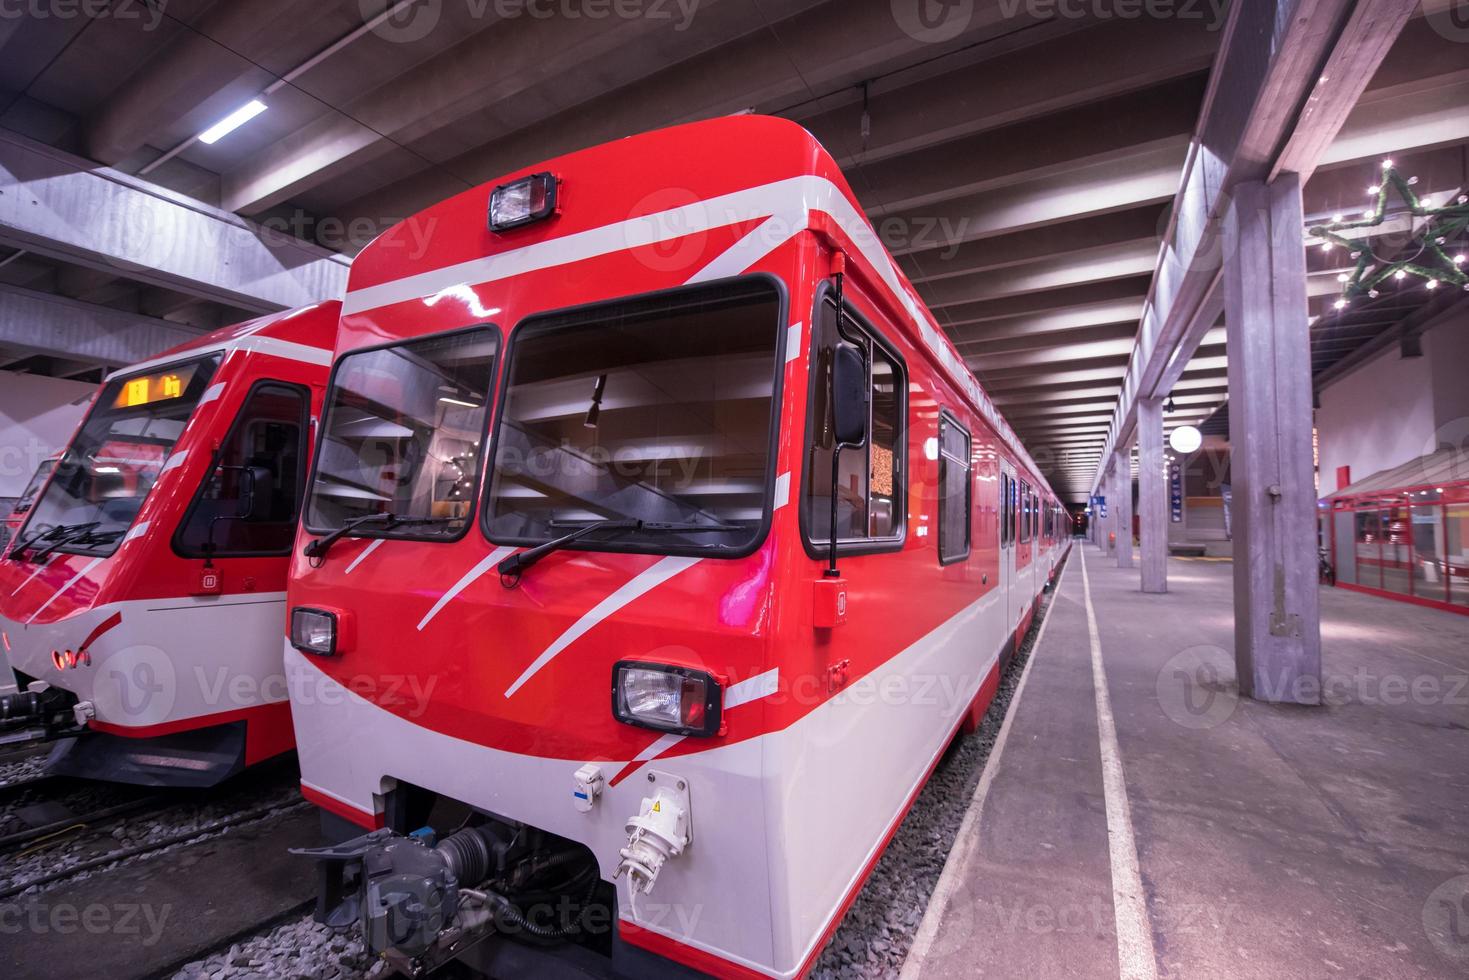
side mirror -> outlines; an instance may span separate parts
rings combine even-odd
[[[866,362],[863,354],[855,345],[840,343],[834,348],[831,397],[834,441],[839,446],[856,447],[866,442],[868,419],[868,382]]]
[[[241,493],[236,517],[247,522],[258,522],[270,520],[270,500],[273,490],[273,476],[268,468],[256,466],[248,466],[243,468],[241,475]]]

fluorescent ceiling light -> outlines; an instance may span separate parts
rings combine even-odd
[[[211,145],[266,110],[267,106],[257,98],[252,100],[200,134],[198,140],[207,145]]]

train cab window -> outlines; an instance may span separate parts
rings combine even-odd
[[[269,382],[258,384],[249,394],[176,534],[175,549],[181,555],[220,557],[287,553],[291,547],[303,483],[309,405],[307,392],[297,386]]]
[[[363,524],[357,536],[456,541],[467,530],[476,495],[488,402],[499,345],[499,332],[490,325],[349,352],[338,360],[328,393],[305,524],[312,533],[326,533],[358,518],[392,515],[398,521]]]
[[[970,552],[972,469],[969,432],[947,413],[941,413],[939,421],[938,451],[939,457],[938,550],[941,564],[948,564],[966,558]]]
[[[763,276],[668,291],[537,316],[516,326],[509,348],[504,400],[498,420],[483,529],[496,544],[537,544],[591,528],[574,546],[597,550],[734,557],[749,553],[763,537],[771,513],[783,326],[783,299],[775,284]]]
[[[92,407],[35,504],[26,527],[27,536],[55,528],[74,529],[56,550],[98,556],[113,554],[140,511],[218,367],[218,354],[132,374],[106,383],[97,396]]]
[[[858,347],[866,357],[869,373],[869,436],[865,449],[844,448],[840,454],[837,487],[837,538],[857,550],[882,550],[900,545],[904,534],[903,490],[905,483],[904,427],[907,388],[904,367],[882,339],[849,306],[843,319],[840,339]],[[828,540],[831,502],[832,421],[829,400],[831,366],[838,333],[835,303],[827,296],[821,303],[812,339],[810,414],[808,418],[808,443],[802,516],[808,542],[814,554]]]

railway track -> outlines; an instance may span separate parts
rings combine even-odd
[[[300,916],[313,904],[313,877],[288,848],[317,843],[318,824],[315,812],[304,800],[269,803],[131,847],[110,850],[84,861],[0,891],[0,911],[27,932],[19,941],[0,944],[0,975],[15,980],[64,976],[105,976],[119,980],[143,980],[171,976],[188,962],[210,955],[230,955],[235,942]],[[54,909],[84,910],[110,928],[59,930],[45,926]],[[210,915],[193,914],[204,907]]]
[[[32,844],[39,846],[50,846],[69,833],[102,828],[120,819],[156,807],[163,799],[162,795],[153,795],[78,814],[69,814],[54,820],[5,835],[0,837],[0,857]],[[38,779],[29,782],[44,783],[48,780]]]

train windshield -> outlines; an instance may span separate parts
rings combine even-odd
[[[590,549],[739,554],[756,545],[769,512],[779,339],[782,332],[780,295],[769,281],[752,279],[590,307],[529,321],[518,328],[511,350],[486,511],[486,533],[497,543],[527,544],[555,539],[595,522],[606,522],[567,546]]]
[[[447,539],[458,537],[467,525],[473,506],[488,400],[499,342],[495,328],[485,327],[346,354],[340,359],[331,388],[307,517],[307,527],[318,533],[333,531],[354,519],[388,514],[415,522],[395,529],[387,522],[363,525],[363,535]]]
[[[38,467],[31,480],[16,501],[12,509],[12,514],[20,515],[30,511],[41,488],[53,470],[57,460],[49,459],[43,461]]]
[[[35,503],[25,531],[28,537],[55,528],[89,528],[54,550],[102,556],[115,551],[165,467],[168,458],[219,365],[218,354],[116,379],[104,385],[80,430],[55,467],[54,475]]]

